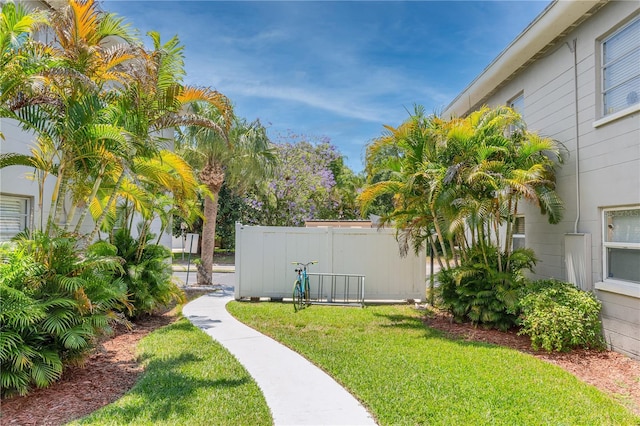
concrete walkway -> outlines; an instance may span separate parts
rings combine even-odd
[[[225,305],[233,299],[233,287],[227,284],[223,287],[224,291],[208,294],[192,301],[183,308],[183,315],[221,344],[239,360],[244,366],[260,387],[272,414],[275,425],[376,425],[375,421],[357,400],[328,375],[298,354],[270,338],[234,319],[226,310]],[[227,281],[218,278],[214,277],[214,282]]]

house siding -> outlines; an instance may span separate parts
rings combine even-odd
[[[539,260],[534,277],[568,279],[564,251],[565,234],[582,233],[591,235],[591,275],[581,287],[594,292],[603,305],[602,316],[605,340],[612,349],[640,360],[640,289],[623,294],[609,287],[599,285],[603,280],[603,262],[602,209],[607,207],[640,205],[640,112],[637,111],[597,127],[593,124],[600,118],[599,71],[600,40],[638,15],[640,11],[637,2],[609,2],[561,39],[547,52],[514,75],[498,89],[487,87],[486,93],[494,92],[482,102],[490,106],[505,105],[516,93],[524,92],[524,117],[529,129],[557,140],[568,150],[565,160],[557,175],[557,190],[565,204],[564,218],[558,225],[550,225],[536,206],[523,205],[521,209],[527,219],[526,245],[534,250]],[[579,157],[580,210],[577,230],[575,224],[578,213],[577,196],[576,161]],[[577,74],[577,142],[576,129],[575,74]],[[574,73],[574,54],[571,49],[576,39],[576,70]]]

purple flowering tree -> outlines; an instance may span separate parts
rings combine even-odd
[[[347,181],[345,177],[354,177],[353,173],[343,164],[342,156],[328,138],[312,139],[299,135],[289,134],[273,145],[278,159],[278,165],[272,179],[262,183],[247,197],[248,215],[244,220],[248,223],[276,226],[302,226],[307,219],[328,219],[355,218],[356,212],[353,206],[345,206],[345,201],[356,197],[349,197],[338,182]]]

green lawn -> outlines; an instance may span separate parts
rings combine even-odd
[[[406,306],[372,306],[365,309],[315,306],[294,314],[292,305],[271,303],[253,304],[233,302],[227,306],[231,313],[242,321],[296,350],[327,371],[362,401],[382,425],[411,425],[420,424],[439,425],[639,425],[640,419],[595,387],[582,383],[572,375],[557,367],[517,351],[492,345],[452,340],[423,325],[417,312]]]
[[[203,332],[190,324],[188,320],[182,319],[177,322],[154,332],[142,340],[138,348],[140,357],[146,368],[144,375],[131,391],[114,403],[72,424],[117,425],[272,425],[272,418],[261,391],[253,380],[235,358]]]

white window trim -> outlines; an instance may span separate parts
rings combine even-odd
[[[635,249],[640,250],[640,243],[626,243],[606,242],[607,227],[606,222],[606,213],[612,211],[629,210],[640,209],[640,205],[627,206],[607,208],[603,208],[601,213],[602,231],[602,282],[594,283],[595,289],[615,293],[621,294],[637,298],[640,298],[640,284],[633,282],[617,280],[613,278],[608,278],[607,248]]]
[[[607,115],[593,123],[593,127],[596,128],[617,120],[623,117],[636,113],[640,111],[640,103],[638,103],[629,107],[612,114]]]
[[[604,106],[604,74],[603,70],[604,66],[604,44],[617,34],[640,19],[640,17],[637,16],[629,20],[599,39],[599,54],[598,79],[599,106],[597,109],[601,117],[593,123],[593,127],[596,128],[631,114],[640,110],[640,103],[637,103],[621,110],[610,114],[606,114]]]
[[[596,290],[619,294],[640,299],[640,286],[631,283],[611,280],[600,282],[596,282],[594,286]]]

